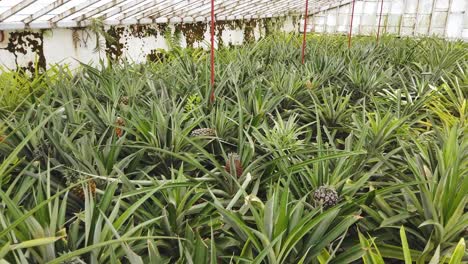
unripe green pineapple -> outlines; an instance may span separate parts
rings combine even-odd
[[[130,100],[128,96],[122,96],[119,101],[119,102],[121,105],[125,105],[125,106],[129,105]]]
[[[52,151],[52,149],[49,143],[47,142],[43,142],[35,148],[33,149],[32,154],[32,160],[44,163],[47,162],[49,155]]]
[[[337,204],[339,200],[339,198],[338,194],[334,188],[330,186],[321,186],[316,190],[314,191],[313,196],[314,200],[318,203],[322,205],[327,208],[327,207],[331,207]]]
[[[85,191],[87,191],[85,187],[87,187],[93,196],[95,196],[96,192],[96,183],[93,179],[89,178],[88,177],[88,181],[81,184],[72,188],[71,191],[75,195],[82,200],[85,200]],[[66,181],[66,186],[72,185],[80,181],[87,179],[78,172],[70,169],[67,169],[63,174]]]
[[[306,81],[305,85],[307,89],[313,89],[315,87],[313,83],[313,81],[312,83],[309,79],[308,81]]]
[[[202,136],[209,137],[211,136],[212,137],[216,135],[216,133],[215,129],[209,128],[198,128],[200,129],[196,129],[191,132],[191,136],[194,137],[198,137]]]
[[[122,137],[124,132],[122,128],[125,126],[125,120],[121,117],[117,117],[115,124],[115,132],[118,138]]]

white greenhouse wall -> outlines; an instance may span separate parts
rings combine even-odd
[[[0,31],[3,35],[3,40],[0,35],[0,68],[7,68],[11,69],[20,68],[32,70],[37,61],[42,68],[55,64],[67,64],[74,68],[81,62],[97,65],[100,60],[106,60],[108,56],[138,63],[145,62],[149,56],[159,49],[169,50],[169,46],[165,38],[164,30],[170,30],[173,36],[178,27],[180,31],[180,45],[184,47],[191,46],[195,48],[209,48],[210,33],[208,24],[198,24],[199,28],[194,28],[193,24],[154,24],[115,27],[120,30],[118,38],[119,45],[112,45],[110,50],[104,39],[100,37],[100,51],[96,51],[96,34],[84,29],[70,29],[60,28],[48,30],[14,31]],[[266,34],[267,20],[244,21],[219,22],[216,27],[216,47],[220,42],[224,45],[239,45],[247,41],[257,40]],[[273,21],[280,30],[287,32],[297,32],[299,23],[292,18],[273,19],[267,21]],[[182,25],[188,25],[186,30],[180,29]],[[117,52],[115,46],[118,46]]]
[[[100,51],[95,51],[96,43],[96,35],[86,29],[74,29],[60,28],[48,30],[13,31],[0,31],[0,67],[12,69],[19,68],[33,69],[37,61],[42,69],[53,64],[68,64],[73,68],[77,66],[79,62],[96,64],[101,60],[106,60],[108,56],[138,63],[145,61],[159,49],[167,50],[169,47],[161,28],[162,26],[174,33],[183,24],[152,24],[137,26],[133,25],[119,26],[118,45],[106,46],[106,42],[101,38]],[[463,39],[468,41],[468,0],[384,0],[381,32],[405,36],[413,36],[434,35],[451,39]],[[322,33],[348,34],[349,29],[352,0],[333,1],[329,6],[321,6],[313,11],[308,24],[308,31]],[[264,20],[240,21],[222,22],[218,23],[216,33],[217,43],[221,42],[225,45],[239,45],[248,40],[257,40],[267,34]],[[376,34],[380,9],[380,0],[356,0],[355,13],[353,24],[353,34],[364,35]],[[209,46],[209,25],[193,23],[187,25],[188,30],[182,30],[181,39],[181,47],[189,46],[205,48]],[[288,32],[296,32],[302,29],[304,25],[299,25],[294,18],[281,19],[281,30]]]
[[[449,39],[461,39],[468,40],[468,0],[384,0],[381,27],[381,32],[403,36],[437,36]],[[341,33],[346,34],[349,32],[352,6],[352,1],[348,0],[323,8],[316,12],[309,18],[308,27],[308,31],[312,32],[327,33]],[[364,35],[376,34],[377,30],[381,4],[381,0],[356,0],[355,5],[355,12],[353,22],[353,34]]]

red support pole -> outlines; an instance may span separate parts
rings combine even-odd
[[[380,34],[381,22],[383,10],[383,5],[384,1],[382,0],[381,3],[380,12],[378,25],[378,29],[376,42],[378,43],[379,41]]]
[[[305,62],[305,56],[306,42],[306,38],[307,24],[308,12],[309,0],[306,0],[305,14],[304,21],[303,39],[302,48],[302,64],[306,63]]]
[[[351,16],[350,29],[348,37],[348,48],[352,47],[351,46],[352,31],[353,27],[353,23],[355,7],[355,0],[353,0],[352,7],[352,12]]]
[[[211,86],[210,103],[214,103],[215,99],[215,52],[214,48],[215,42],[215,21],[214,4],[214,0],[211,0],[211,54],[210,58],[211,76],[210,82]]]

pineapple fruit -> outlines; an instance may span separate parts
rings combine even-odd
[[[235,176],[239,177],[242,175],[243,171],[243,169],[241,161],[239,155],[236,153],[229,153],[226,161],[225,168],[226,172],[232,175],[233,175],[231,168],[234,168],[235,170]]]
[[[329,186],[321,186],[316,190],[314,191],[313,196],[314,200],[318,203],[322,205],[327,208],[333,206],[337,204],[339,200],[338,194],[334,188]]]

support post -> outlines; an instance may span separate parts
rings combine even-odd
[[[214,0],[211,0],[211,54],[210,58],[211,76],[210,81],[211,87],[210,102],[214,104],[215,98],[215,56],[215,46],[214,48],[215,41],[214,36],[215,38],[215,21],[214,4]]]
[[[348,48],[352,47],[351,46],[352,33],[353,27],[354,14],[355,8],[355,0],[353,0],[352,5],[352,9],[350,25],[350,30],[348,36]]]
[[[305,12],[304,23],[303,37],[302,50],[302,64],[306,63],[305,62],[305,58],[306,42],[307,24],[308,18],[308,14],[309,0],[306,0]]]
[[[378,28],[377,37],[376,41],[378,45],[380,35],[381,23],[382,16],[383,10],[383,8],[384,0],[381,0],[380,12],[379,17]]]

